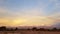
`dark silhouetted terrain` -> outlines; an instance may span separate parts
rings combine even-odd
[[[26,28],[28,29],[24,29],[14,28],[6,28],[5,26],[1,26],[3,27],[0,27],[0,34],[60,34],[60,29],[55,28],[51,29],[46,29],[42,28],[38,29],[35,27],[31,28],[33,29]]]

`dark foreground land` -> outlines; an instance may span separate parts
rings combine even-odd
[[[52,28],[54,29],[46,29],[42,28],[38,29],[35,27],[34,27],[31,29],[17,29],[19,28],[12,29],[14,28],[10,29],[12,28],[0,27],[0,34],[60,34],[60,29]]]
[[[60,34],[60,31],[38,31],[26,30],[27,31],[23,30],[21,31],[0,31],[0,34]]]

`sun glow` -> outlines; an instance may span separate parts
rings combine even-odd
[[[41,26],[46,25],[50,25],[55,21],[52,19],[50,19],[46,17],[32,17],[30,18],[19,18],[18,20],[18,18],[14,20],[13,19],[13,24],[19,26],[20,25],[25,26],[29,25],[27,26]]]
[[[2,18],[0,22],[6,23],[4,24],[10,26],[10,25],[15,26],[46,26],[51,25],[54,21],[54,20],[47,17],[41,16],[36,17],[38,16],[34,17],[36,16],[33,17],[27,17],[29,18],[26,17],[13,19],[14,20],[9,20],[3,19],[2,21]]]

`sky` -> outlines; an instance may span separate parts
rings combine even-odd
[[[59,27],[60,23],[60,0],[0,0],[0,26],[55,26]]]

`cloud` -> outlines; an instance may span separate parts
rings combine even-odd
[[[8,9],[4,9],[2,8],[0,11],[1,13],[0,15],[3,14],[3,16],[0,16],[4,18],[0,18],[0,24],[2,24],[2,25],[10,26],[12,24],[12,26],[20,26],[21,24],[22,26],[26,26],[27,24],[28,26],[35,26],[35,25],[38,26],[38,25],[42,25],[43,23],[44,25],[51,25],[54,21],[53,19],[48,18],[47,16],[42,16],[43,11],[38,9],[29,9],[29,10],[23,10],[23,12],[18,11],[18,12],[11,12]],[[3,12],[2,10],[4,10]],[[15,17],[15,16],[17,16]],[[2,11],[2,12],[1,11]],[[40,12],[39,12],[40,11]],[[7,13],[7,14],[6,13]],[[7,15],[7,16],[6,16]],[[49,23],[48,23],[49,22]]]
[[[28,9],[24,10],[26,9],[22,10],[22,11],[24,15],[33,16],[38,16],[42,15],[42,13],[43,11],[37,8],[31,8],[33,9]]]
[[[1,8],[0,6],[0,17],[4,17],[7,16],[8,12],[8,10],[4,8]]]
[[[15,12],[10,10],[6,8],[0,7],[0,18],[5,18],[12,19],[20,16],[21,15],[20,12]]]
[[[49,15],[48,16],[53,14],[57,12],[59,12],[60,14],[60,9],[59,11],[60,7],[60,1],[58,0],[47,0],[49,1],[46,0],[47,2],[40,3],[42,4],[42,6],[38,5],[41,7],[42,7],[42,8],[44,11],[45,15]]]
[[[55,20],[54,24],[51,26],[58,28],[60,28],[60,20]]]
[[[49,3],[54,3],[54,6],[56,6],[52,8],[55,8],[51,11],[50,15],[47,15],[55,19],[60,19],[60,1],[58,0],[48,0],[51,2]]]
[[[10,26],[12,23],[12,26],[16,26],[23,25],[21,26],[26,25],[31,25],[35,26],[36,24],[36,26],[41,25],[43,24],[48,26],[49,25],[55,24],[54,23],[55,21],[59,19],[60,19],[60,13],[59,6],[60,8],[58,1],[59,0],[49,0],[49,2],[46,2],[48,3],[38,1],[37,4],[38,5],[33,8],[27,8],[27,6],[25,10],[24,8],[21,10],[19,10],[15,9],[18,11],[10,10],[12,9],[7,9],[7,7],[3,8],[2,6],[0,9],[0,24]],[[49,11],[45,11],[47,10],[47,5],[48,7],[51,3],[54,3],[55,8],[54,6],[53,9],[54,10],[50,10],[54,13],[51,14],[50,12],[50,16],[48,13]],[[0,0],[1,1],[0,3],[3,4],[4,2],[4,0],[1,0],[3,1]],[[46,17],[47,14],[49,15],[47,16]],[[20,9],[20,8],[19,7],[19,9]]]
[[[15,25],[21,26],[19,25],[24,26],[28,26],[26,25],[31,26],[49,26],[47,25],[51,26],[53,24],[54,20],[44,16],[33,16],[35,17],[26,18],[28,17],[22,18],[18,18],[14,20],[19,22],[18,23],[16,22],[15,21]],[[43,24],[45,25],[42,25]]]
[[[58,12],[56,13],[51,15],[50,17],[54,18],[55,19],[60,19],[60,12]]]

